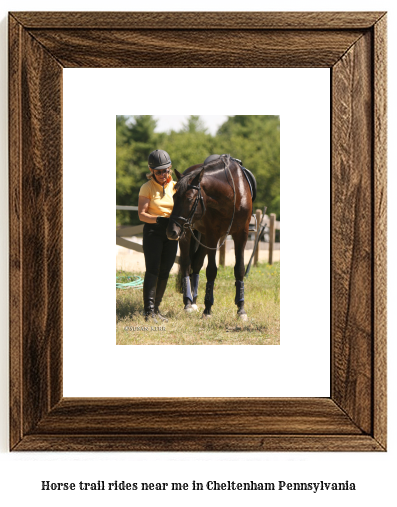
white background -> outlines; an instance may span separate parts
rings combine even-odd
[[[64,313],[64,396],[83,396],[329,396],[330,306],[330,109],[330,69],[162,69],[162,87],[156,82],[157,69],[64,69]],[[115,189],[115,114],[135,114],[198,113],[231,114],[279,114],[281,118],[281,213],[283,226],[281,284],[281,346],[211,346],[189,347],[143,346],[115,347],[114,230]],[[308,243],[306,264],[303,254],[303,225],[309,216],[315,239]],[[236,94],[235,87],[225,87],[225,82],[243,83],[244,92]],[[211,93],[202,93],[203,82],[211,82]],[[77,290],[82,284],[89,289],[89,299],[86,290]],[[94,240],[96,247],[92,250],[86,245]],[[90,128],[80,118],[89,119]],[[96,217],[88,221],[82,217]],[[189,83],[187,95],[185,83]]]
[[[5,0],[0,22],[1,48],[0,58],[2,69],[1,79],[0,122],[1,133],[0,142],[1,163],[0,172],[0,214],[1,236],[0,265],[1,269],[0,298],[1,323],[0,342],[0,494],[3,505],[85,505],[89,502],[106,506],[113,500],[119,505],[203,505],[218,505],[223,502],[239,505],[243,502],[253,506],[295,504],[334,506],[336,502],[342,506],[354,505],[371,506],[381,503],[386,506],[395,505],[395,470],[397,463],[396,434],[396,370],[394,366],[396,358],[396,322],[393,304],[396,299],[396,267],[391,261],[388,268],[389,278],[389,428],[388,453],[356,453],[189,453],[122,453],[41,453],[19,454],[8,452],[8,362],[7,213],[7,89],[6,69],[7,55],[6,41],[7,37],[6,10],[32,10],[31,2]],[[117,480],[183,482],[216,480],[255,481],[343,481],[347,480],[356,482],[357,491],[328,493],[296,492],[285,493],[215,492],[144,493],[122,492],[114,494],[89,492],[67,493],[40,492],[40,481],[112,481]],[[313,2],[301,0],[299,10],[389,10],[389,47],[396,47],[396,7],[391,1],[373,2],[335,1]],[[395,57],[390,50],[389,71],[389,139],[389,168],[396,166],[396,148],[392,140],[396,137],[395,110]],[[91,3],[84,0],[57,3],[56,7],[61,10],[138,10],[141,3],[120,1]],[[297,10],[296,2],[280,0],[277,4],[273,2],[245,1],[244,8],[250,10]],[[389,170],[389,231],[396,215],[396,186],[395,171]],[[204,1],[190,5],[190,10],[233,10],[233,4]],[[149,1],[144,4],[145,10],[167,9],[178,10],[186,8],[184,3],[173,1],[161,6],[160,2]],[[54,3],[38,0],[34,5],[36,10],[54,10]],[[391,234],[389,242],[389,259],[396,258],[396,241]],[[239,4],[235,8],[240,10],[244,7]]]

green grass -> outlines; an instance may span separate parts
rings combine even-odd
[[[199,312],[187,313],[183,310],[183,295],[176,290],[176,276],[171,274],[160,310],[169,320],[165,323],[158,321],[157,325],[144,321],[142,289],[116,290],[116,343],[122,345],[137,344],[148,345],[154,344],[195,345],[278,345],[280,340],[280,263],[276,263],[271,266],[267,264],[259,264],[251,269],[248,277],[245,281],[245,308],[249,321],[243,322],[237,318],[237,308],[234,303],[235,291],[233,267],[219,267],[214,289],[214,303],[211,317],[206,319],[200,318],[205,307],[203,303],[206,283],[205,270],[200,271],[200,279],[198,301]],[[144,273],[119,272],[116,276],[127,276],[136,275],[144,277]],[[133,330],[129,328],[142,328]]]

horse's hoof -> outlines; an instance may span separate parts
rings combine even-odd
[[[192,306],[187,306],[189,307],[185,307],[184,310],[186,313],[192,313],[194,310]]]
[[[210,314],[203,313],[201,318],[204,319],[208,318],[212,318],[212,315]]]
[[[248,319],[248,317],[246,313],[242,314],[241,312],[241,314],[237,314],[240,319],[240,320],[245,321],[249,320]]]
[[[198,311],[198,307],[197,304],[192,304],[191,306],[192,310],[197,311]]]

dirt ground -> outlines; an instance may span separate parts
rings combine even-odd
[[[144,254],[139,252],[120,247],[116,247],[116,269],[119,270],[134,272],[144,272],[145,270]],[[235,260],[234,249],[230,249],[226,254],[226,265],[235,265]],[[259,262],[268,262],[268,250],[259,250]],[[244,259],[247,266],[253,250],[246,249]],[[273,253],[273,261],[277,262],[280,261],[280,250],[275,250]],[[178,269],[178,264],[175,263],[170,273],[176,273]],[[207,264],[207,257],[204,262],[203,268],[205,268]],[[217,253],[217,264],[219,260],[219,253]]]

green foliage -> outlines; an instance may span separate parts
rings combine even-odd
[[[262,209],[267,206],[267,213],[275,213],[280,220],[280,121],[278,116],[242,115],[236,115],[229,118],[219,129],[216,138],[215,153],[229,153],[234,157],[242,160],[243,165],[253,172],[257,181],[257,197],[254,203],[254,209]]]
[[[139,190],[142,184],[146,182],[146,176],[148,172],[147,159],[150,152],[156,149],[164,149],[170,154],[173,166],[181,173],[193,165],[202,163],[208,155],[228,153],[233,157],[241,159],[243,163],[256,177],[258,189],[254,209],[262,209],[266,205],[269,213],[275,213],[280,220],[280,121],[278,116],[248,115],[229,116],[225,123],[221,126],[215,136],[209,135],[199,115],[191,115],[179,132],[173,131],[166,133],[155,133],[156,121],[150,114],[141,116],[116,116],[116,202],[120,205],[137,205]],[[118,225],[136,224],[140,223],[136,213],[128,211],[117,211],[116,221]]]
[[[203,163],[208,154],[212,148],[212,136],[203,132],[196,132],[186,131],[176,132],[172,131],[167,137],[163,144],[165,150],[170,154],[173,166],[175,168],[180,172],[184,172],[189,167],[193,165]]]
[[[156,120],[150,115],[128,117],[126,116],[116,116],[116,203],[119,205],[137,205],[138,201],[139,189],[146,180],[146,173],[148,173],[147,159],[150,152],[154,150],[157,142],[157,136],[154,131],[156,126]],[[118,225],[130,224],[135,225],[140,223],[137,213],[129,211],[116,211],[116,221]]]
[[[188,120],[186,124],[183,124],[182,131],[183,132],[189,132],[191,133],[202,132],[206,133],[207,131],[203,122],[198,115],[191,115]]]

